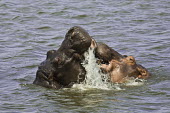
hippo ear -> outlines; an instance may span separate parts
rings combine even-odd
[[[52,58],[53,54],[57,51],[53,50],[51,50],[47,52],[47,58],[45,59],[49,59]]]

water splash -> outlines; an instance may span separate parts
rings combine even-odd
[[[143,85],[145,81],[141,79],[136,79],[132,78],[128,80],[127,81],[127,82],[123,84],[113,83],[108,82],[109,80],[109,76],[107,74],[103,74],[100,69],[100,65],[99,65],[96,63],[97,59],[95,57],[94,53],[94,49],[89,48],[89,50],[84,54],[85,58],[84,62],[82,64],[86,71],[86,77],[84,81],[80,84],[74,84],[73,87],[74,88],[82,90],[87,90],[97,88],[95,89],[112,90],[125,90],[125,89],[121,87],[124,86],[138,86]]]
[[[126,86],[139,86],[144,85],[147,80],[135,78],[132,78],[128,80],[127,81],[126,83],[123,84]]]
[[[114,89],[119,90],[121,90],[121,88],[117,86],[113,85],[109,82],[108,83],[109,78],[110,77],[106,74],[101,73],[100,67],[101,66],[96,63],[97,59],[95,57],[94,53],[94,49],[90,48],[89,49],[85,54],[84,53],[85,58],[84,62],[82,64],[86,71],[86,77],[84,81],[80,84],[75,84],[74,83],[73,88],[75,88],[83,90],[87,90],[96,88],[97,89],[110,90]]]
[[[108,81],[109,78],[107,77],[109,76],[100,72],[100,67],[96,62],[97,58],[96,60],[94,53],[94,49],[90,48],[89,49],[85,54],[85,60],[82,64],[86,70],[87,74],[86,72],[86,77],[84,82],[82,83],[87,87],[89,87],[103,89],[109,89],[111,88],[111,84]]]

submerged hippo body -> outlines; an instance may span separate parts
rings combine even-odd
[[[47,52],[47,57],[45,61],[41,63],[38,69],[36,74],[36,78],[33,83],[41,86],[53,88],[58,89],[64,87],[71,87],[73,83],[78,83],[83,81],[85,77],[86,72],[84,68],[81,64],[82,60],[84,59],[83,55],[85,51],[87,51],[91,44],[91,38],[89,35],[83,28],[79,27],[72,27],[67,33],[63,42],[58,50],[51,50]]]

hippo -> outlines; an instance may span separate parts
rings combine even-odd
[[[146,79],[152,75],[142,66],[136,63],[135,58],[132,56],[126,56],[126,57],[121,59],[120,61],[113,59],[108,63],[110,64],[101,64],[101,69],[107,73],[109,74],[110,80],[111,82],[116,83],[124,83],[130,79],[130,77],[144,79]]]
[[[65,38],[58,50],[51,50],[47,52],[47,56],[45,61],[44,61],[40,64],[36,73],[36,77],[33,83],[34,84],[50,88],[59,89],[65,87],[71,87],[74,83],[78,83],[82,82],[85,78],[86,73],[85,69],[81,64],[84,58],[83,54],[87,51],[91,44],[91,41],[92,39],[88,33],[82,28],[78,26],[74,26],[76,27],[69,28],[71,29],[66,33]]]
[[[108,74],[111,82],[116,83],[121,83],[125,82],[131,77],[135,78],[146,79],[150,77],[151,75],[146,68],[145,68],[141,65],[136,63],[136,61],[134,57],[132,56],[122,55],[113,49],[111,48],[107,45],[103,43],[97,43],[96,41],[96,47],[94,47],[95,53],[95,57],[98,58],[98,64],[100,64],[100,67],[102,71],[102,73]]]
[[[150,75],[146,68],[145,68],[141,65],[137,64],[133,56],[122,55],[110,47],[105,44],[100,42],[96,42],[88,33],[87,31],[82,28],[78,26],[76,26],[69,29],[65,36],[65,38],[62,43],[58,50],[51,50],[47,52],[47,56],[45,60],[38,66],[38,69],[36,73],[36,77],[32,84],[34,84],[49,88],[59,89],[62,88],[69,88],[73,86],[73,84],[77,84],[81,83],[85,80],[86,76],[86,71],[84,67],[83,68],[82,63],[85,59],[84,53],[88,51],[89,48],[93,48],[95,57],[96,57],[98,65],[101,67],[101,72],[110,76],[110,81],[114,83],[121,83],[126,82],[124,78],[131,77],[145,79],[147,79]]]

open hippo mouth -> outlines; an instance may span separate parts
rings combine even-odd
[[[113,59],[118,60],[118,61],[122,59],[123,57],[123,56],[113,49],[111,48],[107,45],[101,42],[97,43],[97,46],[95,50],[95,54],[96,58],[100,59],[102,62],[103,63],[108,64],[110,60],[111,61]]]

